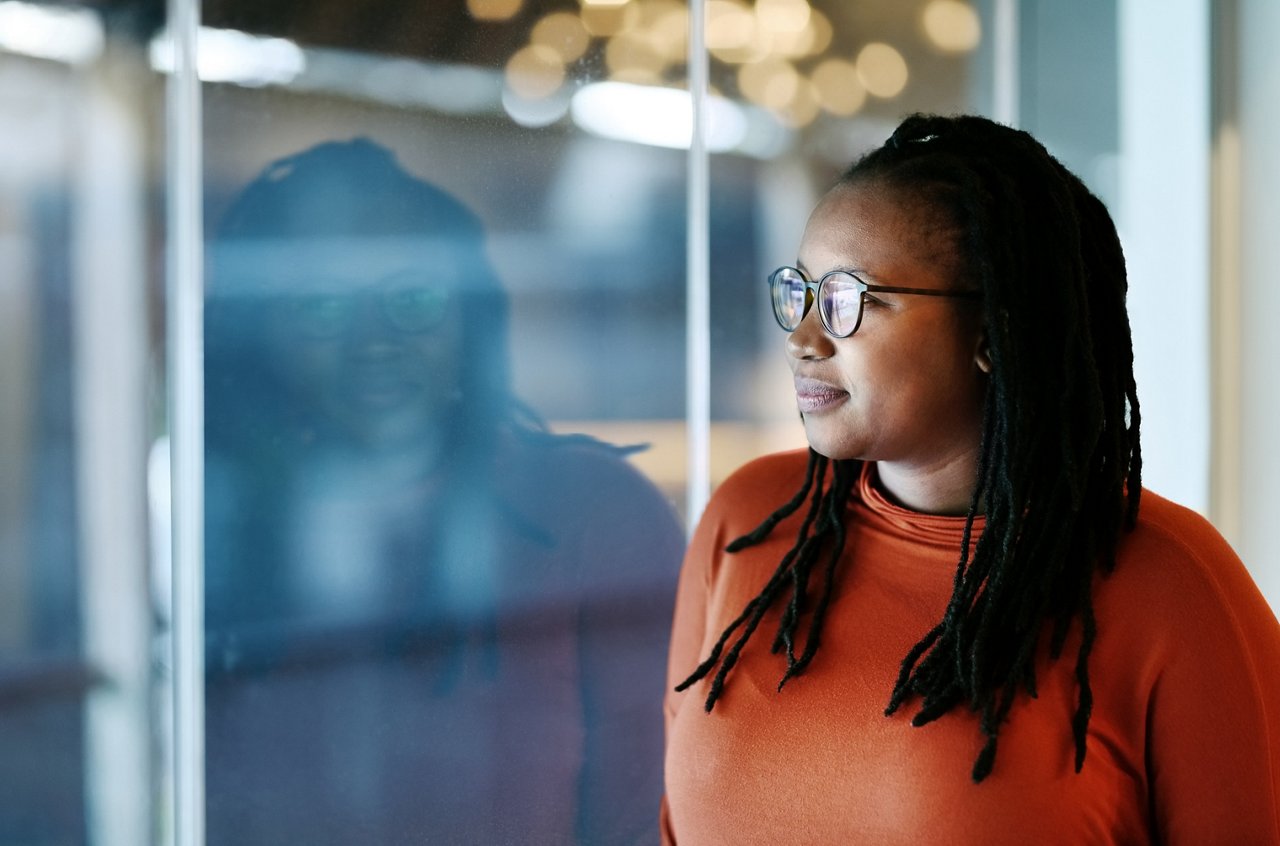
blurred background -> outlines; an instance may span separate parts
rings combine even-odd
[[[194,766],[209,843],[652,843],[660,783],[663,652],[684,529],[711,484],[754,455],[803,445],[778,332],[763,296],[767,271],[793,258],[808,210],[842,169],[913,111],[982,113],[1031,131],[1103,198],[1118,223],[1129,264],[1147,486],[1209,515],[1241,555],[1274,607],[1280,607],[1280,544],[1269,525],[1280,504],[1280,337],[1274,268],[1280,264],[1280,7],[1268,0],[704,0],[702,37],[690,45],[690,5],[672,0],[309,0],[88,0],[84,3],[0,1],[0,844],[161,844],[175,841],[175,791]],[[203,565],[203,589],[174,605],[173,516],[194,504],[206,540],[176,566]],[[178,289],[204,290],[202,331],[179,336],[169,312]],[[171,448],[184,441],[201,445],[197,487],[171,485]],[[177,11],[197,16],[195,80],[176,59]],[[201,619],[195,667],[173,663],[172,625]],[[205,400],[196,432],[182,430],[171,399],[184,383]],[[172,713],[176,683],[198,675],[201,707]],[[174,744],[195,732],[205,740],[202,760],[175,764]],[[709,412],[687,398],[688,379],[709,371]],[[705,155],[691,145],[693,96],[706,114]],[[690,87],[690,54],[707,61],[707,91]],[[186,340],[203,359],[185,371],[172,352]],[[710,299],[709,319],[690,321],[691,292]]]

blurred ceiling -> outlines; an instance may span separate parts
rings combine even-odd
[[[421,5],[389,0],[204,0],[201,9],[203,26],[285,38],[305,48],[324,48],[443,64],[506,71],[509,86],[517,73],[531,74],[529,89],[553,91],[565,80],[580,83],[606,79],[679,87],[685,83],[684,34],[688,4],[675,0],[431,0]],[[889,120],[911,111],[955,111],[973,101],[974,56],[986,39],[971,0],[706,0],[711,84],[715,91],[762,106],[792,128],[804,128],[825,116],[841,119],[855,115]],[[535,28],[553,15],[582,29],[583,49],[548,61],[545,44],[533,45]],[[163,23],[162,0],[87,0],[110,20]],[[783,30],[797,15],[807,20],[809,43],[801,49]],[[715,43],[728,44],[741,36],[757,47],[716,49]],[[608,28],[599,24],[601,14],[617,19]],[[658,26],[676,14],[678,27]]]
[[[469,13],[466,0],[434,0],[418,5],[397,0],[305,0],[206,0],[202,7],[202,22],[207,26],[289,38],[305,46],[337,48],[374,52],[434,61],[499,67],[522,45],[532,24],[545,13],[568,6],[563,3],[526,3],[510,20],[499,22],[479,22]]]

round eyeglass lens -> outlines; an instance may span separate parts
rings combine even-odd
[[[853,334],[858,328],[861,316],[862,298],[862,287],[853,276],[840,272],[834,272],[825,277],[819,293],[821,298],[820,307],[828,329],[835,337],[843,338]]]
[[[409,333],[426,333],[438,327],[445,320],[448,301],[448,294],[440,289],[423,288],[389,291],[384,294],[383,305],[386,315],[393,326],[398,330]]]
[[[775,271],[770,279],[775,317],[782,328],[788,331],[794,331],[800,325],[805,313],[806,289],[805,279],[795,269],[783,267]]]

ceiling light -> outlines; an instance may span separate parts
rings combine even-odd
[[[607,138],[670,148],[686,149],[691,146],[693,128],[691,95],[686,90],[635,85],[619,82],[600,82],[584,86],[573,96],[570,112],[575,123],[584,130]],[[708,96],[705,101],[707,122],[707,148],[713,152],[731,150],[742,141],[747,131],[747,121],[740,108],[723,98]]]
[[[200,27],[197,34],[196,67],[198,78],[206,82],[227,82],[250,87],[289,83],[304,72],[306,65],[304,53],[298,45],[288,39],[257,36],[235,30]],[[175,69],[174,45],[170,35],[166,30],[152,40],[149,50],[152,67],[160,72],[171,72]]]
[[[77,65],[92,62],[101,54],[104,42],[103,25],[98,15],[92,11],[6,0],[0,3],[0,50]]]

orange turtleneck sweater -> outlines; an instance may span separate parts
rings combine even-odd
[[[1080,626],[1075,625],[1059,662],[1038,670],[1039,698],[1020,697],[1003,727],[994,771],[981,785],[972,783],[970,770],[983,741],[975,715],[962,707],[921,728],[909,725],[919,703],[911,700],[891,718],[883,713],[903,656],[940,618],[951,593],[964,519],[914,513],[890,503],[874,486],[874,465],[867,465],[849,506],[849,534],[819,650],[808,670],[777,691],[786,658],[769,653],[781,608],[771,610],[741,655],[712,714],[703,710],[709,678],[678,695],[670,689],[690,674],[728,624],[758,592],[796,537],[800,512],[778,526],[765,542],[732,555],[722,551],[729,541],[748,532],[800,488],[807,454],[796,452],[758,458],[718,488],[691,543],[680,580],[666,694],[666,792],[662,812],[663,843],[686,846],[804,844],[1280,844],[1280,625],[1236,555],[1209,524],[1196,514],[1144,490],[1137,527],[1122,538],[1115,573],[1097,580],[1094,597],[1098,634],[1089,663],[1094,700],[1083,772],[1074,772],[1071,721],[1077,695],[1074,671]]]

